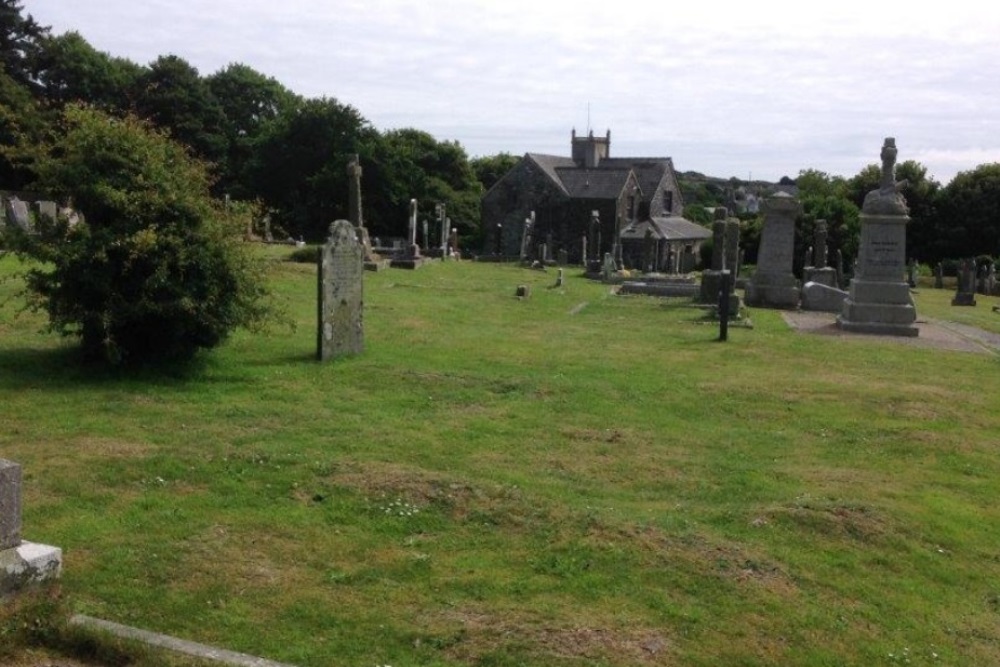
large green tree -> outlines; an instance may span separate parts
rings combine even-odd
[[[474,157],[469,161],[477,180],[482,184],[483,194],[519,163],[522,158],[507,152],[502,152],[494,155]]]
[[[23,3],[19,0],[0,0],[0,65],[10,78],[20,85],[34,87],[34,71],[39,48],[39,42],[49,33],[49,28],[38,24],[30,14],[24,14]]]
[[[86,220],[71,226],[64,218],[50,224],[40,219],[38,235],[26,235],[9,226],[7,239],[18,252],[37,261],[26,277],[34,306],[47,311],[52,330],[79,337],[86,356],[114,364],[191,358],[199,349],[215,347],[236,327],[260,325],[267,316],[266,283],[242,240],[243,223],[230,225],[209,199],[209,177],[204,165],[190,157],[185,148],[131,116],[119,120],[87,107],[69,105],[64,112],[64,127],[49,150],[40,150],[35,165],[40,190],[61,200],[72,200],[86,215]]]
[[[221,106],[208,85],[195,68],[177,55],[160,56],[136,80],[133,94],[134,108],[139,116],[150,121],[157,127],[169,132],[174,139],[187,146],[201,159],[214,163],[224,162],[228,148],[228,139],[225,131],[226,117]]]
[[[137,80],[144,74],[144,68],[129,60],[113,57],[92,47],[78,32],[72,31],[58,36],[47,36],[41,40],[37,60],[36,72],[40,96],[58,106],[71,102],[85,102],[107,111],[120,114],[130,108],[129,91],[135,88]]]
[[[960,172],[943,190],[939,202],[938,249],[941,257],[955,258],[976,255],[988,255],[995,258],[1000,256],[1000,162],[981,165],[972,170]]]
[[[372,213],[374,229],[380,233],[403,235],[406,231],[407,207],[410,199],[418,199],[420,219],[433,219],[436,203],[445,204],[448,216],[462,237],[462,246],[476,243],[480,218],[479,205],[482,189],[469,162],[466,152],[459,142],[451,141],[439,141],[426,132],[411,127],[384,132],[367,145],[366,162],[367,199]]]
[[[828,247],[832,253],[840,249],[846,269],[857,255],[860,230],[859,209],[848,197],[848,183],[843,177],[830,175],[825,172],[813,169],[801,170],[796,181],[803,210],[801,222],[796,228],[795,257],[796,269],[800,268],[806,249],[813,244],[815,224],[819,220],[826,220],[828,232]]]
[[[246,169],[253,153],[254,145],[266,126],[285,114],[293,112],[302,100],[279,82],[243,64],[234,63],[206,78],[209,88],[223,110],[228,146],[225,165],[221,172],[219,189],[241,199],[252,199],[255,195],[247,181]]]
[[[45,141],[48,128],[48,119],[27,87],[18,83],[0,67],[0,184],[7,189],[20,190],[25,188],[34,178],[30,148]]]
[[[364,152],[361,148],[377,136],[375,131],[356,109],[330,98],[308,100],[281,115],[263,128],[255,142],[247,166],[247,185],[274,213],[274,222],[290,234],[316,240],[323,238],[331,221],[348,216],[348,192],[346,166],[351,155]]]

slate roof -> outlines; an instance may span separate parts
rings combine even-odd
[[[679,216],[668,216],[666,217],[657,217],[627,226],[621,232],[621,239],[645,239],[647,229],[651,230],[653,238],[674,241],[703,240],[712,237],[712,231],[698,224]]]
[[[571,158],[565,157],[533,153],[527,153],[525,156],[535,162],[556,186],[560,188],[565,194],[569,194],[556,171],[559,168],[575,168],[576,164]]]
[[[622,193],[632,171],[627,168],[607,168],[585,169],[574,166],[557,168],[556,172],[565,189],[572,198],[597,199],[617,199]]]
[[[596,169],[583,169],[573,159],[568,157],[534,153],[527,153],[526,157],[530,159],[547,175],[549,179],[567,195],[576,198],[617,198],[621,193],[626,181],[628,172],[632,171],[636,176],[641,193],[649,195],[655,192],[665,177],[673,167],[671,158],[656,157],[646,158],[602,158]]]
[[[600,168],[628,168],[634,172],[638,181],[641,192],[648,195],[652,195],[672,167],[672,160],[668,158],[605,158],[600,161]]]

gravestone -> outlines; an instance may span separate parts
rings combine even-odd
[[[827,220],[816,220],[814,228],[813,244],[810,255],[806,255],[808,262],[803,269],[803,283],[813,282],[822,284],[832,287],[839,288],[837,281],[835,269],[827,265],[828,251],[828,229]]]
[[[19,465],[11,461],[0,459],[0,551],[16,547],[21,544],[21,470]]]
[[[728,311],[731,318],[736,319],[741,309],[742,304],[740,298],[735,292],[735,277],[738,264],[739,240],[739,219],[728,219],[728,211],[725,207],[715,208],[715,220],[713,224],[713,242],[712,269],[703,271],[699,300],[702,303],[715,305],[718,314],[719,295],[724,283],[729,286]],[[723,271],[728,271],[729,280],[723,281]]]
[[[21,200],[15,196],[7,201],[7,219],[23,231],[28,232],[34,231],[28,207],[26,202]]]
[[[368,230],[364,225],[361,186],[361,180],[363,173],[358,154],[353,154],[350,159],[346,169],[349,182],[349,204],[348,216],[351,223],[355,228],[357,236],[363,247],[364,269],[376,272],[387,268],[389,264],[388,260],[382,257],[373,250]]]
[[[331,224],[328,238],[321,250],[318,267],[318,309],[317,358],[322,361],[363,352],[364,344],[363,313],[363,249],[350,222],[345,220],[338,220]]]
[[[567,266],[569,262],[568,253],[565,249],[560,249],[557,253],[557,266]]]
[[[53,201],[37,201],[35,204],[39,219],[43,218],[47,218],[52,221],[55,221],[57,217],[58,209],[57,203]]]
[[[882,168],[880,188],[867,193],[861,212],[861,235],[858,267],[850,286],[849,295],[837,320],[838,327],[851,332],[916,337],[920,330],[915,326],[916,312],[910,293],[910,286],[904,281],[906,237],[906,226],[910,220],[906,203],[900,192],[901,184],[896,183],[894,173],[897,151],[894,138],[886,138],[881,150]]]
[[[412,269],[420,268],[427,260],[421,254],[420,248],[417,242],[417,227],[418,203],[416,199],[411,199],[409,205],[408,228],[408,236],[406,249],[401,257],[396,257],[391,261],[390,266],[397,268]]]
[[[0,598],[18,591],[29,585],[60,577],[63,556],[60,548],[23,541],[21,537],[21,468],[17,463],[0,458]]]
[[[944,285],[943,284],[943,266],[940,261],[935,267],[934,272],[934,287],[937,289],[942,289]]]
[[[724,262],[726,246],[726,208],[715,208],[715,219],[712,226],[713,238],[711,268],[703,271],[699,302],[709,304],[717,303],[721,281],[721,272],[724,268]]]
[[[963,259],[957,270],[957,282],[956,293],[950,305],[957,306],[976,306],[975,290],[976,272],[976,265],[975,260],[971,258]]]
[[[789,194],[780,192],[765,201],[763,226],[758,254],[757,270],[746,286],[746,303],[752,306],[785,309],[796,309],[799,302],[799,283],[793,273],[795,221],[801,211],[800,202]]]

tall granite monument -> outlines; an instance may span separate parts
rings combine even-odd
[[[886,138],[881,151],[882,168],[880,188],[867,193],[861,212],[861,236],[857,269],[837,323],[841,329],[851,332],[914,337],[920,333],[915,325],[916,311],[910,295],[910,289],[904,278],[906,263],[906,226],[909,221],[908,208],[900,191],[902,184],[895,181],[894,173],[897,151],[894,138]]]
[[[795,221],[801,211],[801,204],[792,196],[782,191],[766,199],[764,211],[764,222],[762,231],[756,271],[746,286],[745,298],[748,305],[784,309],[794,309],[798,307],[799,297],[799,283],[793,273]]]
[[[318,268],[318,312],[317,357],[320,361],[363,352],[364,344],[363,315],[363,248],[356,235],[354,226],[347,220],[336,220],[330,227],[328,239],[321,250]]]

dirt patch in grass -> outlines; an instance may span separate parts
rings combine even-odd
[[[448,625],[458,624],[460,628],[445,651],[448,656],[469,664],[478,664],[484,657],[497,652],[537,656],[544,665],[544,657],[583,660],[607,660],[614,664],[645,665],[669,665],[675,661],[672,643],[661,631],[649,628],[627,627],[562,626],[555,622],[530,617],[506,616],[475,609],[463,609],[448,612],[444,620]]]
[[[445,474],[386,462],[367,462],[346,465],[330,474],[328,480],[335,485],[356,490],[372,502],[403,501],[418,507],[433,506],[455,521],[473,520],[497,525],[522,523],[528,515],[537,515],[540,510],[528,504],[517,487],[495,485],[489,488],[476,487]]]
[[[804,502],[791,506],[780,508],[769,512],[769,521],[780,521],[792,524],[806,531],[836,538],[848,538],[864,542],[873,542],[881,540],[889,532],[886,523],[880,512],[869,506],[861,504],[852,504],[818,500]]]

